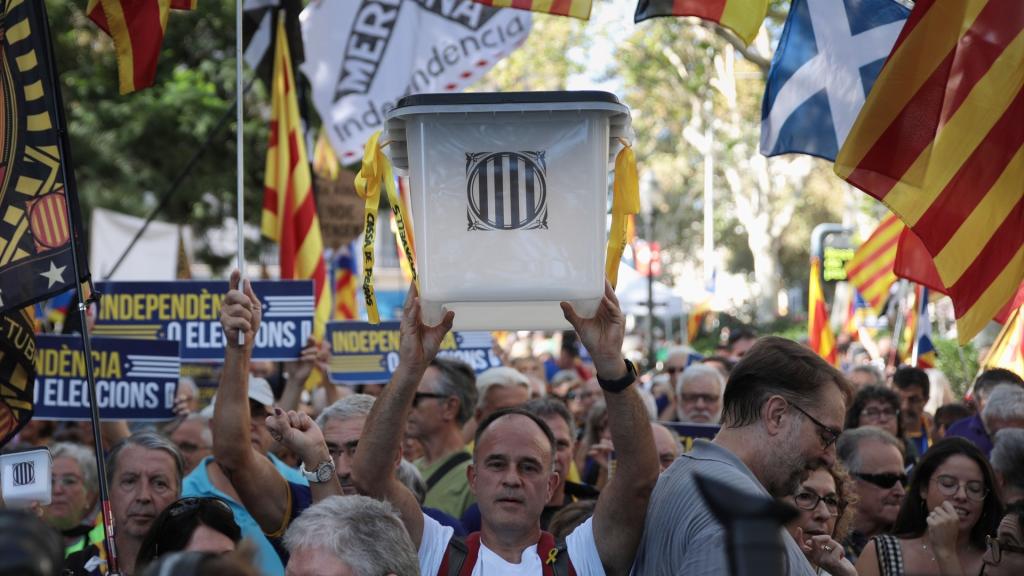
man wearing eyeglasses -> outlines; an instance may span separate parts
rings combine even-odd
[[[855,481],[853,490],[857,496],[851,531],[843,543],[848,558],[854,564],[872,536],[888,532],[895,521],[904,497],[907,478],[904,469],[904,443],[882,429],[866,426],[844,432],[837,443],[837,456]]]
[[[722,408],[722,395],[724,391],[725,380],[717,369],[703,364],[695,364],[685,369],[679,377],[677,387],[676,411],[678,420],[685,423],[712,424],[718,424],[721,416]]]
[[[840,372],[808,348],[785,338],[768,337],[760,339],[749,349],[730,374],[724,398],[722,428],[712,442],[699,440],[661,475],[651,501],[634,571],[637,575],[729,574],[725,529],[712,514],[698,491],[694,477],[695,473],[758,498],[781,498],[793,494],[814,469],[830,466],[835,462],[835,442],[842,430],[845,411],[851,395],[851,385]],[[815,573],[799,544],[780,528],[789,574],[811,575]]]

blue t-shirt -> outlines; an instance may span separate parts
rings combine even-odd
[[[287,555],[282,556],[284,549],[281,545],[265,535],[257,522],[241,504],[214,486],[207,472],[207,466],[214,458],[210,456],[199,463],[193,471],[182,482],[182,497],[198,496],[217,497],[226,501],[233,511],[235,520],[241,531],[242,537],[250,540],[258,546],[256,563],[264,576],[283,576]],[[289,483],[289,488],[293,496],[291,509],[304,509],[310,505],[308,500],[304,503],[296,502],[294,494],[298,491],[291,488],[299,483],[306,484],[305,479],[295,470],[291,468],[270,453],[269,457],[279,471]],[[304,490],[308,494],[308,484]]]

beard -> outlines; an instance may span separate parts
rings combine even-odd
[[[796,447],[800,446],[800,425],[792,427],[790,433],[784,438],[779,441],[769,458],[768,468],[772,473],[766,478],[765,487],[772,496],[776,498],[791,496],[796,493],[800,485],[818,465],[813,463],[800,453]]]

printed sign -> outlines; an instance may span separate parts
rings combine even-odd
[[[718,433],[720,426],[716,424],[704,424],[673,422],[661,421],[659,423],[664,425],[674,431],[678,434],[682,443],[684,452],[689,452],[692,448],[694,440],[699,439],[711,440]]]
[[[437,92],[457,92],[477,81],[497,62],[521,44],[531,31],[531,13],[519,10],[500,10],[469,0],[348,0],[309,3],[300,16],[306,58],[302,68],[311,83],[313,102],[325,124],[330,141],[342,164],[348,165],[362,157],[364,145],[372,133],[383,128],[386,115],[399,99],[410,94]]]
[[[331,345],[330,378],[333,382],[354,384],[363,383],[379,383],[389,381],[399,361],[399,322],[383,322],[377,325],[360,322],[332,322],[327,324],[327,338]],[[501,366],[501,360],[492,352],[493,340],[490,332],[450,332],[444,337],[438,357],[453,358],[468,363],[477,374],[493,367]]]
[[[181,360],[185,362],[223,362],[225,338],[220,322],[221,303],[228,288],[227,281],[177,281],[173,282],[100,282],[96,288],[102,293],[94,331],[94,335],[149,340],[172,340],[181,342]],[[252,281],[252,287],[262,304],[262,318],[253,353],[253,360],[285,361],[297,359],[308,336],[312,333],[314,308],[313,285],[309,280],[288,281]]]
[[[150,341],[115,338],[93,338],[91,342],[97,398],[101,417],[105,419],[156,421],[173,419],[172,412],[180,370],[179,343],[171,341]],[[35,362],[37,370],[34,395],[35,411],[34,418],[44,420],[88,420],[90,415],[88,386],[81,337],[75,336],[38,335]]]

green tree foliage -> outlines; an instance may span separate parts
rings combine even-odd
[[[172,185],[198,147],[212,134],[219,119],[229,113],[229,121],[213,135],[213,142],[157,219],[192,224],[199,234],[234,217],[236,174],[233,101],[235,96],[234,2],[202,2],[198,11],[171,11],[154,86],[122,97],[118,92],[117,65],[112,40],[86,17],[84,0],[47,0],[76,177],[86,223],[92,207],[103,207],[143,217],[155,207],[159,196]],[[257,81],[247,96],[245,133],[246,221],[258,224],[270,102],[263,85]],[[231,260],[206,253],[206,261],[219,266]]]

